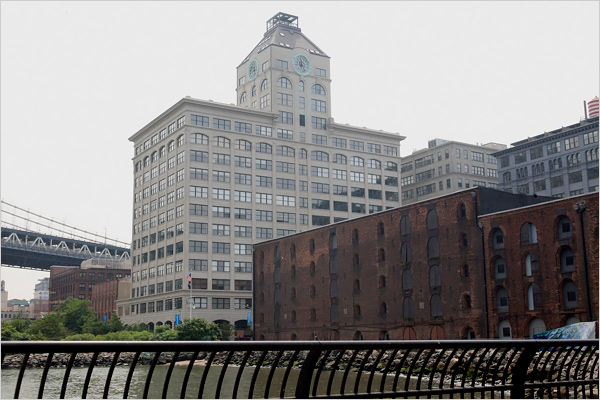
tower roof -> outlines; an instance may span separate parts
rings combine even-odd
[[[266,22],[267,29],[262,39],[241,63],[242,64],[250,59],[252,55],[260,53],[270,46],[277,46],[292,49],[305,49],[311,54],[328,57],[321,49],[303,34],[298,24],[298,17],[280,12]]]

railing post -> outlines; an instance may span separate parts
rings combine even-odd
[[[536,353],[537,348],[532,342],[532,345],[526,346],[520,354],[512,371],[512,375],[511,384],[512,382],[511,395],[511,399],[524,399],[525,395],[524,386],[528,369]]]
[[[312,380],[312,375],[321,352],[320,346],[309,349],[309,352],[302,365],[299,375],[295,391],[295,398],[308,399]]]

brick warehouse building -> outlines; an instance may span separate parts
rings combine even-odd
[[[570,318],[588,321],[586,301],[579,301],[576,309],[564,309],[562,320],[553,315],[561,302],[558,290],[543,296],[542,309],[526,310],[525,303],[511,300],[509,311],[497,308],[494,302],[498,298],[495,277],[488,266],[499,258],[491,246],[491,240],[498,239],[491,227],[504,229],[507,238],[503,252],[508,280],[503,281],[504,288],[514,297],[529,277],[517,279],[522,270],[521,263],[514,263],[514,257],[533,245],[517,243],[518,248],[513,249],[514,240],[507,240],[511,228],[520,232],[521,223],[513,216],[545,215],[535,220],[538,234],[536,248],[541,253],[564,243],[568,240],[575,256],[577,272],[566,272],[579,284],[582,255],[578,240],[579,221],[572,205],[585,199],[589,209],[597,207],[597,196],[552,201],[548,198],[516,195],[478,187],[425,201],[255,245],[255,284],[254,291],[255,337],[261,340],[318,339],[339,340],[362,339],[443,339],[499,337],[497,331],[514,336],[524,336],[532,316],[543,316],[547,329],[561,326]],[[583,212],[583,217],[589,232],[588,265],[597,265],[598,223],[592,212]],[[573,233],[571,238],[558,241],[552,233],[563,215],[570,219]],[[538,262],[539,270],[544,272],[537,285],[545,288],[556,284],[549,277],[556,268],[556,261],[549,264]],[[598,274],[597,270],[589,275],[590,287],[598,288]],[[592,292],[592,307],[598,307],[597,292]],[[482,262],[485,257],[487,266],[485,277]],[[506,332],[504,319],[511,325]],[[578,293],[586,293],[578,285]]]

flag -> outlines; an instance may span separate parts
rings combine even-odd
[[[192,279],[191,274],[190,272],[187,278],[188,282],[188,289],[191,289],[192,287]]]

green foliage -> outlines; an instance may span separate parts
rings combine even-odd
[[[220,333],[218,337],[219,340],[232,340],[235,334],[235,328],[233,325],[226,323],[220,323],[218,324],[217,324],[220,331]]]
[[[77,334],[68,336],[62,340],[69,341],[90,341],[99,340],[97,336],[91,333],[83,333],[81,334]]]
[[[97,319],[91,319],[86,322],[82,328],[83,333],[88,333],[94,335],[102,335],[107,333],[110,331],[110,327],[108,325]]]
[[[55,313],[49,313],[42,318],[34,321],[29,329],[30,332],[41,338],[36,340],[60,340],[68,335],[68,331],[63,323],[59,314]]]
[[[1,325],[1,341],[8,341],[13,340],[17,341],[36,340],[36,336],[27,332],[22,332],[10,322],[3,322]]]
[[[96,319],[94,312],[88,299],[84,300],[76,299],[73,297],[69,297],[58,305],[58,312],[65,327],[75,333],[83,333],[83,328],[88,321]]]
[[[223,335],[223,332],[220,326],[211,322],[210,323],[201,318],[188,319],[184,319],[183,323],[177,326],[175,330],[178,334],[178,340],[182,340],[186,341],[193,340],[215,340]]]
[[[160,327],[156,330],[155,331],[152,340],[159,341],[173,341],[180,340],[179,336],[177,331],[166,326],[167,327]]]
[[[154,335],[151,332],[147,331],[142,332],[138,331],[134,331],[122,330],[123,331],[111,332],[106,334],[99,337],[95,340],[116,341],[146,341],[153,340]]]
[[[121,331],[125,329],[125,326],[117,314],[113,314],[108,322],[108,323],[110,330],[110,332],[116,332]]]

